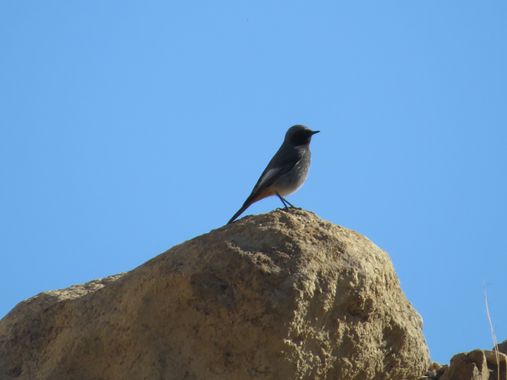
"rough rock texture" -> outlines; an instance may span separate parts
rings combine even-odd
[[[507,356],[505,353],[507,346],[507,341],[498,345],[499,352],[487,350],[481,350],[477,349],[467,353],[461,353],[453,356],[449,366],[438,366],[435,362],[432,369],[430,367],[430,375],[425,379],[448,380],[507,380]]]
[[[235,379],[416,379],[430,366],[428,352],[421,330],[421,319],[404,296],[388,256],[371,242],[357,233],[321,220],[312,213],[294,210],[249,217],[177,246],[130,272],[62,290],[42,293],[17,305],[0,323],[0,379]]]
[[[505,354],[507,354],[507,340],[506,340],[501,343],[497,345],[497,349],[501,352]]]

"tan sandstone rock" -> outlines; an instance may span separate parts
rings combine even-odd
[[[388,255],[358,233],[321,220],[312,213],[294,210],[248,217],[172,248],[130,272],[62,290],[42,293],[17,305],[0,323],[0,379],[96,380],[101,379],[358,379],[415,379],[422,375],[430,364],[426,344],[421,331],[421,318],[404,296]]]
[[[496,353],[493,351],[477,349],[467,353],[461,353],[453,356],[449,365],[438,379],[441,380],[495,380],[499,379],[503,380],[507,380],[506,366],[507,362],[507,355],[500,352]]]

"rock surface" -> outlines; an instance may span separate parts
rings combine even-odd
[[[507,354],[507,340],[504,341],[497,346],[498,351],[503,352],[501,353]],[[494,347],[493,348],[494,350]]]
[[[388,256],[369,240],[355,232],[321,220],[313,214],[298,209],[287,212],[279,210],[268,214],[248,217],[172,248],[130,272],[62,290],[42,293],[19,304],[0,322],[0,379],[208,379],[397,379],[417,379],[430,365],[427,348],[421,329],[421,318],[404,296]]]
[[[505,341],[498,345],[498,352],[491,350],[483,350],[477,349],[466,353],[462,353],[454,355],[451,360],[450,365],[440,366],[434,362],[428,376],[423,379],[446,380],[507,380],[507,341]]]

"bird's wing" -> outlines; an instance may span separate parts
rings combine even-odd
[[[282,147],[275,155],[269,163],[261,175],[254,187],[251,194],[260,192],[259,191],[268,187],[276,181],[276,179],[290,171],[297,163],[301,159],[301,155],[299,151],[295,150],[284,150],[282,153]]]

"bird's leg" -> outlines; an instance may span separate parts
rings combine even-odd
[[[283,204],[284,205],[284,209],[287,210],[288,210],[288,203],[289,205],[291,204],[287,202],[280,194],[276,193],[276,194]]]
[[[287,200],[286,199],[282,197],[283,200],[288,204],[290,208],[297,208]]]
[[[298,208],[296,207],[283,197],[279,194],[277,192],[276,194],[282,202],[284,204],[284,208],[287,210],[289,208]]]

